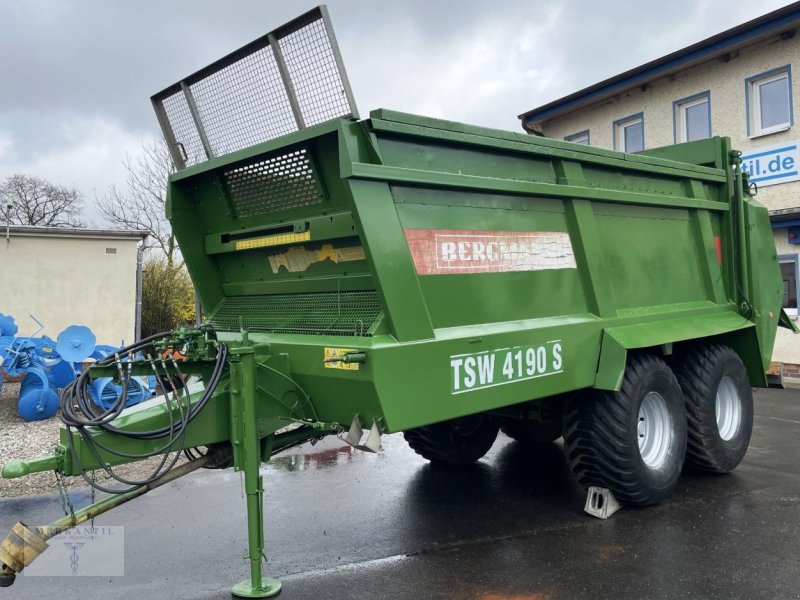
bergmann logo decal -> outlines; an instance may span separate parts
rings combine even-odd
[[[553,269],[576,269],[576,264],[569,234],[564,232],[464,230],[418,229],[404,229],[417,274],[428,275],[503,272],[548,270]]]

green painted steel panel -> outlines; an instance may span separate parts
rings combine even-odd
[[[682,209],[662,209],[595,203],[594,208],[601,252],[604,256],[615,308],[621,309],[704,300],[707,295],[700,266],[701,255],[693,237],[689,211]],[[714,244],[710,238],[707,243]],[[705,260],[704,250],[701,258]]]
[[[780,283],[767,223],[746,195],[749,239],[739,240],[735,166],[728,139],[719,138],[633,155],[388,111],[375,111],[369,120],[332,122],[184,170],[172,179],[170,212],[187,263],[220,338],[235,345],[247,328],[250,342],[287,356],[286,373],[307,392],[320,419],[346,425],[355,413],[367,427],[377,418],[389,432],[537,399],[593,385],[612,388],[619,383],[626,349],[736,333],[748,323],[757,330],[759,362],[767,362],[779,313],[773,288]],[[324,366],[325,347],[364,351],[367,361],[357,371]],[[558,339],[563,369],[541,371],[524,360],[556,360],[549,354]],[[739,290],[743,252],[750,291]],[[373,305],[351,304],[366,293]],[[622,354],[602,340],[614,339]]]

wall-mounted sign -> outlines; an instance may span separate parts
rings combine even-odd
[[[794,141],[772,146],[756,148],[743,153],[742,158],[743,170],[750,175],[750,181],[761,187],[800,180],[800,141]]]

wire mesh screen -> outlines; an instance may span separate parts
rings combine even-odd
[[[290,333],[320,335],[372,336],[383,318],[383,313],[380,300],[376,290],[238,296],[226,297],[208,321],[219,331],[237,332],[243,327],[255,332]]]
[[[163,99],[163,109],[169,121],[175,139],[180,140],[180,148],[181,156],[185,157],[186,164],[194,164],[206,159],[201,140],[192,118],[187,101],[181,90]]]
[[[271,46],[266,46],[190,86],[191,91],[210,145],[216,157],[298,130],[296,125]]]
[[[329,42],[325,25],[322,20],[309,18],[299,29],[287,35],[279,42],[297,97],[300,108],[307,126],[320,123],[342,115],[350,114],[350,106],[340,82],[340,77],[332,46]],[[319,94],[320,88],[333,93]]]
[[[320,189],[307,152],[304,147],[295,150],[259,160],[255,162],[231,169],[222,174],[238,217],[248,217],[320,203],[325,199]]]
[[[358,117],[349,84],[325,7],[320,6],[151,97],[154,108],[178,169],[257,144],[338,117]]]

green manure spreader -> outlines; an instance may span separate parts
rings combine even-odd
[[[624,505],[656,504],[673,490],[685,464],[714,473],[732,471],[747,451],[753,420],[752,386],[764,386],[777,326],[793,327],[781,308],[782,284],[767,211],[753,197],[737,151],[722,137],[630,154],[379,109],[359,119],[325,8],[319,7],[155,95],[152,100],[176,167],[168,186],[167,213],[207,317],[202,325],[146,338],[87,369],[62,401],[60,441],[50,456],[6,463],[2,475],[9,478],[52,469],[60,476],[80,476],[110,495],[47,526],[17,525],[0,546],[1,581],[6,585],[46,547],[49,537],[196,469],[232,467],[244,473],[251,577],[233,588],[236,597],[265,597],[277,593],[281,583],[262,576],[263,517],[261,464],[276,453],[306,441],[334,434],[360,449],[377,451],[381,435],[402,431],[414,451],[433,462],[456,467],[481,459],[501,430],[522,442],[547,443],[563,436],[567,460],[580,484],[608,489]],[[87,392],[93,378],[109,376],[121,384],[141,375],[157,375],[164,393],[127,410],[124,396],[108,411],[95,406]],[[150,477],[133,480],[114,471],[115,466],[160,456]],[[116,477],[118,483],[99,483],[90,474],[97,471]]]

